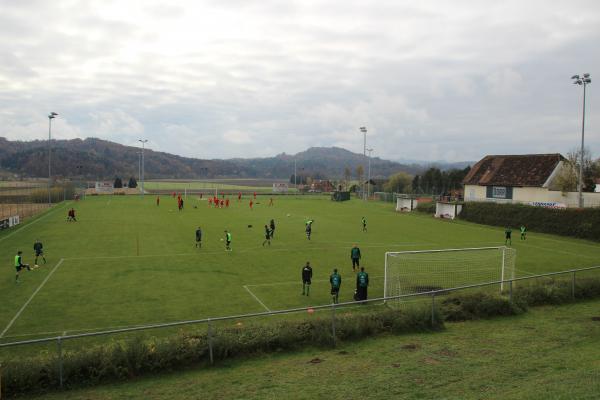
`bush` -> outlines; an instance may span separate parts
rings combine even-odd
[[[516,315],[525,311],[525,306],[521,303],[515,301],[511,303],[508,299],[500,296],[484,292],[477,292],[469,294],[453,294],[446,298],[442,301],[441,312],[443,313],[445,321],[461,321],[488,318],[498,316]]]
[[[176,335],[160,339],[143,340],[138,337],[127,341],[113,341],[107,344],[87,347],[63,353],[63,377],[65,386],[88,385],[109,381],[122,380],[146,374],[177,369],[209,362],[208,338],[204,327],[201,332],[181,332]],[[284,321],[277,323],[258,325],[245,325],[241,327],[214,330],[213,341],[213,355],[215,360],[223,360],[240,356],[311,346],[332,346],[331,322],[330,318],[315,318],[304,321]],[[336,316],[336,337],[338,341],[358,339],[367,336],[385,333],[398,333],[436,330],[443,328],[443,321],[437,312],[432,326],[431,310],[427,307],[400,311],[385,309],[370,313],[350,313],[340,310]],[[35,392],[43,392],[59,386],[57,356],[43,353],[36,357],[19,359],[9,362],[3,370],[2,390],[7,396]]]
[[[504,227],[508,226],[518,227],[524,224],[530,230],[540,232],[600,241],[600,208],[572,209],[553,209],[517,204],[502,204],[482,202],[467,202],[458,218],[471,222]]]

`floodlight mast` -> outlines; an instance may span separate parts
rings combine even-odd
[[[371,171],[371,154],[373,150],[373,148],[369,148],[371,149],[365,149],[369,152],[368,165],[368,170],[367,189],[367,198],[369,198],[370,192]]]
[[[583,208],[584,204],[583,197],[583,175],[584,153],[584,144],[585,122],[586,95],[586,86],[591,83],[590,73],[584,73],[581,77],[578,75],[574,75],[570,78],[573,80],[573,84],[583,86],[583,102],[582,123],[581,146],[580,157],[579,180],[578,184],[579,188],[579,200],[578,204],[579,208]]]
[[[49,123],[48,148],[48,204],[51,205],[51,125],[52,119],[56,118],[59,114],[55,112],[52,112],[48,115]]]
[[[142,198],[144,195],[144,178],[145,174],[144,153],[145,143],[149,142],[148,141],[147,139],[138,139],[138,141],[142,143],[142,150],[141,154],[142,158],[142,167],[141,178],[141,182],[142,188],[141,186]]]
[[[367,149],[366,148],[366,140],[367,128],[363,126],[364,127],[360,127],[360,131],[362,132],[364,137],[363,148],[363,155],[366,162],[367,157],[366,154]],[[366,201],[367,199],[367,197],[365,195],[365,184],[364,181],[362,185],[363,193],[363,200]]]

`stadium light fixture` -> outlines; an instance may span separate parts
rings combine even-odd
[[[142,158],[142,163],[141,182],[142,186],[141,187],[142,191],[141,189],[142,196],[144,196],[144,178],[145,174],[144,153],[145,143],[149,142],[148,141],[147,139],[138,139],[138,141],[142,143],[142,154],[141,152]]]
[[[586,86],[591,83],[590,73],[584,73],[582,78],[578,75],[574,75],[570,78],[575,81],[572,83],[583,86],[583,103],[582,122],[581,145],[580,163],[579,176],[579,208],[583,208],[584,204],[583,197],[583,175],[584,153],[584,143],[585,121],[586,94]]]
[[[48,115],[49,123],[48,148],[48,204],[51,205],[51,125],[52,119],[56,118],[59,114],[55,112],[52,112]]]

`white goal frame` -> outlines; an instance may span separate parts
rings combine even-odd
[[[514,279],[514,276],[516,268],[516,249],[505,246],[491,246],[489,247],[454,248],[448,249],[416,250],[392,252],[386,252],[385,255],[384,278],[384,299],[393,295],[393,294],[388,293],[388,282],[389,268],[388,261],[390,256],[395,256],[403,254],[439,253],[451,253],[473,251],[498,250],[502,252],[501,263],[498,267],[500,268],[500,291],[504,291],[504,283],[505,279]],[[507,250],[509,250],[514,253],[512,268],[507,272],[506,258]],[[454,288],[445,288],[449,290]],[[489,283],[487,282],[478,282],[481,283]]]

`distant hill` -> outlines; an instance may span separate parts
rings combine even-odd
[[[188,158],[148,149],[145,152],[145,175],[147,179],[170,178],[179,179],[226,178],[258,178],[289,179],[293,173],[295,160],[298,174],[316,174],[329,178],[343,178],[346,167],[350,170],[352,177],[356,177],[356,167],[362,164],[366,176],[368,163],[362,155],[341,148],[312,147],[293,156],[283,153],[273,157],[242,159],[238,158],[225,160],[217,159],[208,160]],[[52,176],[73,177],[83,177],[87,179],[111,179],[117,176],[125,178],[138,175],[138,147],[127,146],[95,138],[60,140],[52,140]],[[0,137],[0,170],[14,174],[30,177],[46,177],[48,172],[48,149],[46,141],[11,141]],[[373,178],[384,178],[401,171],[413,174],[422,172],[425,167],[415,164],[403,164],[374,157],[371,161],[371,174]]]

